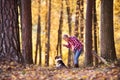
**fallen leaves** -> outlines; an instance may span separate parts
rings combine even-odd
[[[120,68],[118,67],[111,68],[105,67],[101,67],[93,68],[95,67],[83,68],[78,68],[62,69],[58,69],[51,67],[52,68],[48,67],[41,67],[37,65],[29,65],[23,66],[20,64],[13,62],[9,62],[11,63],[5,62],[7,63],[2,63],[0,66],[0,80],[120,80]]]

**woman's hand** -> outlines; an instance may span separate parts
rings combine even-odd
[[[71,48],[74,53],[74,46],[71,47],[73,48]]]
[[[64,47],[66,47],[66,44],[63,44]]]

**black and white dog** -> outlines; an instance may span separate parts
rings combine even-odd
[[[61,57],[60,56],[56,56],[55,59],[56,68],[67,68],[65,64],[63,62]]]

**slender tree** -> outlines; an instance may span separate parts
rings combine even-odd
[[[107,60],[108,61],[113,61],[117,59],[116,54],[114,40],[114,32],[113,25],[114,27],[113,22],[113,0],[108,0],[110,1],[105,0],[101,0],[101,19],[100,34],[100,50],[101,56]]]
[[[97,45],[97,21],[96,8],[96,0],[93,0],[93,23],[94,35],[94,49],[96,53],[98,52],[97,49],[98,48]],[[99,64],[98,63],[98,60],[95,56],[95,65]]]
[[[32,26],[31,11],[31,0],[21,0],[21,12],[22,10],[21,15],[22,16],[21,19],[22,26],[21,24],[22,28],[22,55],[23,53],[25,63],[30,64],[34,63],[33,62],[32,55]]]
[[[38,31],[40,33],[39,46],[39,65],[42,65],[42,49],[41,38],[41,14],[40,16],[41,12],[41,0],[39,0],[39,5],[38,12],[39,10],[38,21],[38,25],[40,29],[37,30],[40,30],[40,32]]]
[[[48,33],[47,28],[48,30],[47,25],[48,21],[47,23],[48,11],[48,0],[46,0],[46,7],[45,20],[45,67],[47,65],[46,61],[47,63],[47,58],[46,60],[47,56],[46,57],[47,54],[47,37]]]
[[[49,6],[48,4],[49,9],[48,10],[47,23],[47,33],[48,31],[47,36],[47,41],[46,46],[45,59],[45,66],[49,66],[49,58],[50,46],[50,35],[51,23],[50,25],[51,21],[51,0],[49,0]]]
[[[80,4],[80,0],[77,0],[76,3],[76,12],[75,23],[74,34],[77,38],[79,35],[79,31],[78,33],[79,25],[79,14],[80,16],[79,12]]]
[[[42,61],[41,60],[41,49],[42,51],[41,46],[41,35],[40,37],[41,33],[41,15],[40,17],[41,8],[40,10],[41,0],[39,0],[38,3],[38,20],[37,33],[36,45],[35,58],[35,62],[37,65],[37,60],[38,52],[39,50],[39,64],[40,66]]]
[[[17,0],[0,0],[0,59],[10,60],[15,61],[19,61],[17,62],[21,61],[21,57],[23,56],[21,56],[20,47],[19,32],[18,19],[18,9]]]
[[[92,52],[91,54],[92,48],[92,0],[87,0],[87,5],[86,16],[86,20],[85,33],[85,65],[88,66],[92,66],[93,65],[92,61],[93,63],[92,56]]]
[[[69,31],[69,35],[71,35],[71,29],[72,31],[71,26],[71,15],[70,8],[70,4],[69,0],[66,0],[66,7],[68,18],[68,23]],[[70,50],[69,48],[68,57],[68,66],[72,66],[71,65],[72,61],[71,63],[72,55]]]
[[[84,37],[84,0],[78,0],[79,4],[80,17],[80,21],[79,19],[80,23],[79,21],[80,25],[79,23],[80,27],[80,39],[83,43]]]
[[[62,58],[62,33],[63,21],[63,0],[61,0],[61,7],[60,16],[59,23],[58,36],[57,49],[57,55],[59,55],[59,53]]]
[[[66,0],[66,7],[68,18],[68,23],[69,31],[69,35],[71,35],[71,29],[72,31],[71,24],[72,26],[71,21],[71,13],[70,8],[70,4],[69,0]]]

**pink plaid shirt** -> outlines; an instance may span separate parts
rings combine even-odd
[[[71,49],[73,50],[71,51],[80,50],[83,46],[83,45],[74,35],[73,37],[69,37],[68,42],[68,44],[64,46],[66,46],[66,47]],[[72,48],[73,48],[74,49],[72,49]]]

